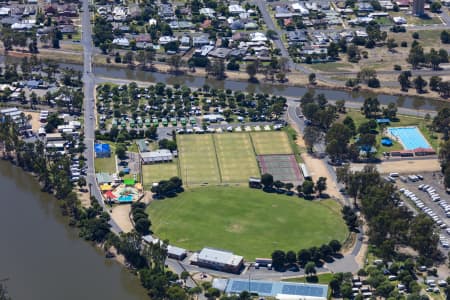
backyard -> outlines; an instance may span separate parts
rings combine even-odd
[[[169,240],[171,244],[186,248],[190,250],[198,250],[206,246],[229,250],[243,256],[248,260],[252,260],[257,257],[269,257],[273,250],[280,249],[297,251],[303,248],[314,246],[319,246],[334,239],[344,241],[349,233],[341,216],[339,204],[332,200],[316,202],[307,201],[301,198],[275,194],[271,194],[258,190],[241,187],[201,187],[187,190],[175,198],[153,201],[149,206],[147,210],[152,223],[152,229],[158,237]]]

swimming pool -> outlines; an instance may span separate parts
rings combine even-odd
[[[402,143],[403,147],[407,150],[413,150],[419,148],[431,148],[431,147],[418,128],[414,126],[409,127],[388,127],[388,131],[391,135],[396,137]]]
[[[118,199],[119,203],[121,203],[132,202],[133,198],[133,196],[131,195],[121,195]]]

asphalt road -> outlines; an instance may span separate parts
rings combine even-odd
[[[82,27],[82,37],[81,42],[83,46],[84,65],[83,66],[84,102],[84,130],[86,149],[84,156],[86,157],[87,171],[86,179],[88,186],[90,186],[91,195],[95,197],[99,204],[105,209],[107,209],[104,202],[95,178],[94,155],[95,125],[95,120],[94,83],[94,76],[92,72],[92,53],[93,49],[92,40],[92,27],[90,21],[89,0],[83,0]],[[115,233],[119,233],[122,231],[118,225],[112,220],[110,222],[111,230]]]

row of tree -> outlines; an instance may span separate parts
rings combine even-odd
[[[152,196],[155,198],[170,197],[174,197],[179,193],[183,192],[184,190],[182,186],[182,181],[183,180],[176,176],[174,177],[173,177],[168,180],[162,180],[158,183],[157,184],[152,186],[151,191],[156,195]]]
[[[289,251],[285,252],[281,250],[276,250],[271,254],[272,262],[272,266],[275,270],[280,271],[284,271],[286,267],[290,267],[297,264],[304,268],[306,273],[312,273],[310,272],[306,272],[306,266],[311,262],[314,269],[315,266],[320,266],[324,263],[321,261],[327,261],[333,256],[334,256],[340,251],[342,246],[340,242],[336,240],[332,240],[329,244],[324,244],[319,247],[313,247],[306,249],[302,249],[296,253],[293,251]]]
[[[145,211],[146,206],[144,203],[140,202],[136,202],[131,205],[131,213],[134,225],[135,230],[142,235],[146,235],[150,234],[151,220],[150,222],[148,214]]]
[[[327,189],[326,177],[319,177],[315,184],[311,179],[305,179],[304,182],[296,187],[296,191],[300,197],[302,195],[309,199],[313,193],[317,191],[320,197],[323,194],[321,193]],[[291,182],[285,183],[279,180],[274,181],[273,175],[266,173],[261,176],[261,183],[266,191],[272,191],[274,188],[278,190],[285,189],[289,192],[295,187]]]

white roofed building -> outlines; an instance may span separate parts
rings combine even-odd
[[[165,162],[169,162],[173,160],[173,155],[171,151],[167,149],[159,149],[159,150],[148,152],[140,152],[141,159],[143,164],[148,164]]]
[[[204,267],[232,273],[239,273],[243,265],[244,261],[243,257],[236,255],[231,252],[227,251],[210,248],[203,248],[197,256],[194,263],[202,267]]]

